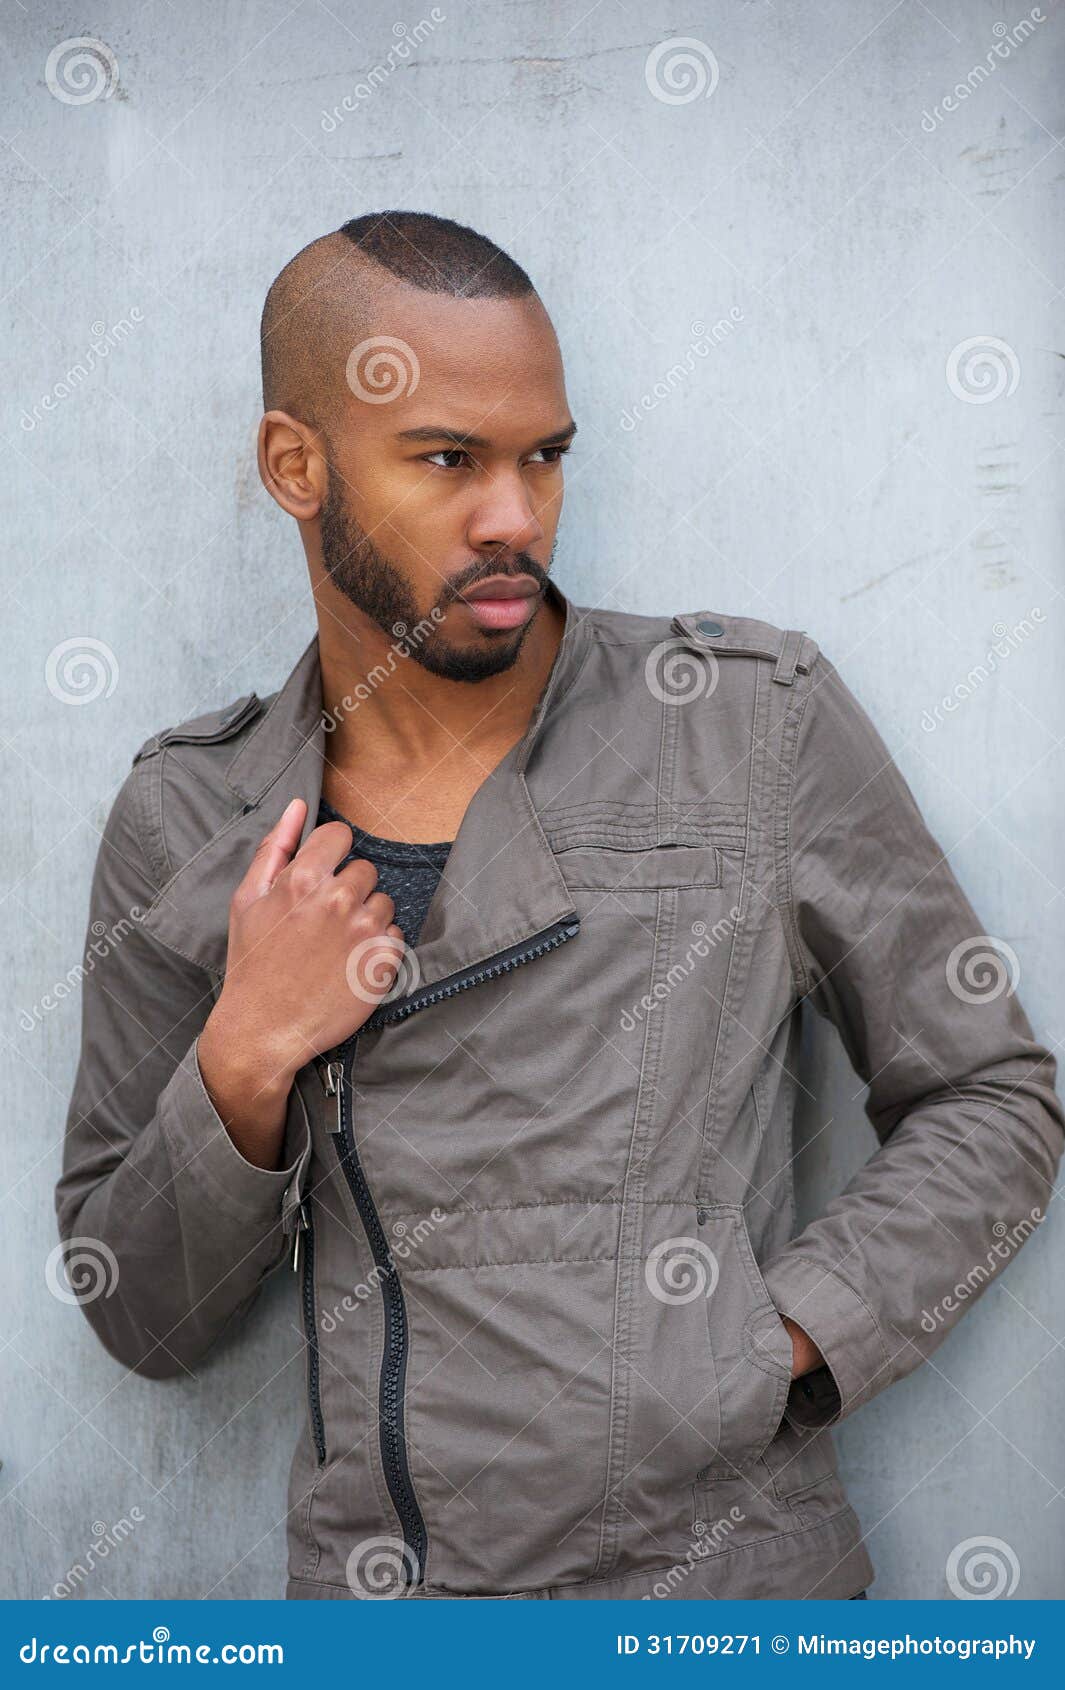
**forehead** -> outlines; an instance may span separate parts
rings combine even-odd
[[[345,416],[355,424],[389,434],[428,423],[471,429],[494,438],[513,428],[547,432],[565,424],[568,413],[560,348],[546,312],[538,296],[458,299],[403,287],[384,292],[373,313],[373,331],[347,348],[343,391]]]

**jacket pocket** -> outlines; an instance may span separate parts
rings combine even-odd
[[[604,891],[651,891],[674,888],[720,887],[723,882],[719,848],[714,844],[687,845],[679,844],[641,848],[602,843],[582,844],[556,850],[556,861],[568,888]]]
[[[716,1284],[706,1300],[707,1339],[711,1356],[716,1404],[716,1434],[713,1447],[702,1467],[700,1478],[710,1480],[734,1477],[762,1457],[780,1431],[791,1378],[792,1343],[755,1260],[743,1210],[739,1205],[710,1205],[700,1210],[700,1233],[716,1264]]]

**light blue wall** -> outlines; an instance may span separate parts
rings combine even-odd
[[[144,1516],[80,1590],[87,1596],[271,1597],[282,1591],[284,1484],[304,1398],[293,1276],[279,1271],[249,1325],[192,1383],[127,1379],[45,1284],[65,1104],[77,1052],[77,998],[31,1013],[79,959],[96,834],[133,751],[151,730],[280,680],[313,628],[297,536],[259,487],[252,447],[259,411],[257,327],[265,286],[302,243],[354,215],[394,205],[442,212],[487,231],[529,268],[557,324],[579,425],[556,571],[575,599],[648,612],[719,608],[810,630],[878,721],[988,931],[1018,952],[1023,1003],[1041,1037],[1061,1038],[1063,947],[1062,395],[1065,372],[1061,8],[1046,0],[1028,41],[1002,40],[1027,13],[978,0],[694,5],[457,4],[405,14],[414,44],[400,59],[395,11],[380,4],[101,4],[85,13],[49,1],[5,10],[3,193],[5,672],[0,740],[7,794],[2,879],[6,1146],[2,1170],[3,1594],[44,1596],[116,1521]],[[868,1531],[879,1597],[944,1595],[948,1553],[971,1536],[1005,1539],[1021,1565],[1017,1596],[1065,1595],[1063,1232],[1058,1213],[924,1370],[847,1422],[839,1438],[855,1504]],[[802,1182],[809,1211],[873,1148],[860,1089],[830,1028],[811,1028]],[[85,29],[112,49],[118,78],[110,97],[83,102],[45,69],[52,48]],[[104,692],[84,708],[65,704],[46,683],[47,660],[64,640],[103,642]],[[696,39],[699,85],[648,72],[649,54],[680,31]],[[1031,627],[957,710],[935,707],[1023,617]],[[703,357],[694,325],[728,324]],[[992,337],[984,365],[955,349]]]

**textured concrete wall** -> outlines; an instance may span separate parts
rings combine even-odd
[[[402,16],[383,4],[102,4],[87,12],[46,1],[5,11],[3,201],[5,679],[0,744],[7,785],[2,917],[6,1146],[2,1172],[3,1594],[42,1596],[124,1518],[134,1529],[79,1589],[83,1595],[276,1596],[282,1588],[284,1485],[304,1389],[292,1274],[279,1271],[249,1325],[193,1382],[155,1384],[124,1375],[45,1284],[64,1108],[77,1050],[77,999],[53,994],[79,956],[96,834],[133,750],[152,729],[280,680],[313,627],[296,533],[261,491],[251,450],[258,416],[257,323],[265,286],[299,245],[355,214],[392,205],[440,211],[488,231],[529,268],[557,322],[579,425],[556,571],[574,598],[634,610],[723,609],[809,629],[872,711],[988,929],[1019,955],[1022,999],[1041,1037],[1063,1033],[1061,530],[1063,169],[1061,96],[1065,25],[1055,3],[1026,12],[978,0],[694,5],[680,17],[666,4],[444,4]],[[839,1442],[885,1597],[943,1595],[948,1554],[969,1537],[1004,1539],[1021,1567],[1017,1596],[1064,1595],[1062,1227],[1057,1213],[926,1368],[845,1424]],[[816,1206],[873,1147],[859,1088],[829,1027],[810,1028],[803,1206]],[[52,51],[84,30],[106,44],[83,82]],[[63,642],[91,647],[90,701],[72,705]],[[1012,630],[986,678],[965,679]]]

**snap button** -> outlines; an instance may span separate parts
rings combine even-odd
[[[697,622],[695,626],[697,631],[710,637],[715,637],[723,635],[724,631],[722,625],[715,621],[707,619],[702,619]]]

